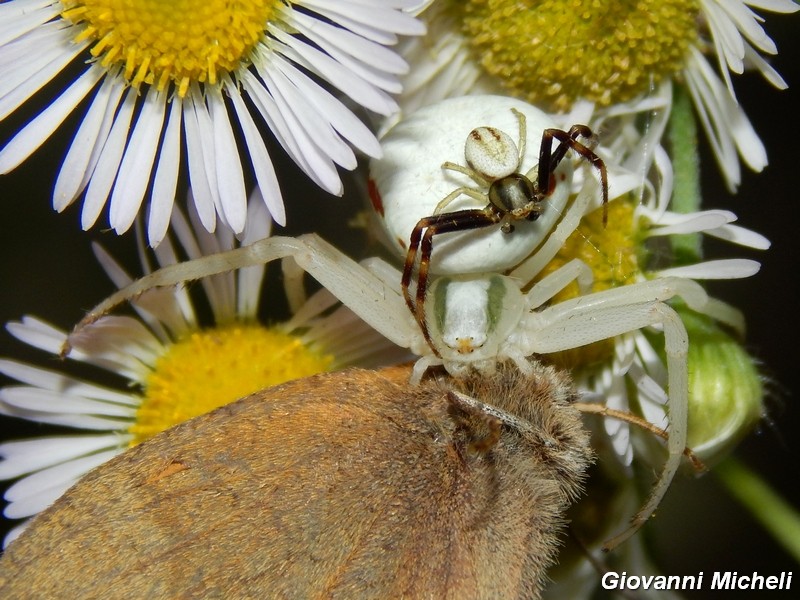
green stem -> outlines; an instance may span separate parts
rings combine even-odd
[[[674,175],[674,184],[671,208],[674,212],[683,213],[695,212],[700,209],[701,203],[700,174],[697,129],[691,98],[684,87],[676,85],[674,89],[673,102],[668,127],[668,131]],[[684,264],[698,261],[702,258],[701,237],[697,233],[670,236],[676,264]]]
[[[757,474],[734,459],[729,457],[711,471],[716,474],[732,495],[747,508],[781,546],[800,563],[800,514],[780,496],[761,478]]]

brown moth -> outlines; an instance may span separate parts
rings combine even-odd
[[[33,522],[0,558],[0,598],[188,598],[211,597],[262,598],[539,598],[546,568],[554,562],[566,509],[579,493],[591,455],[588,433],[583,429],[568,374],[535,362],[533,377],[521,375],[515,367],[501,364],[495,376],[425,378],[420,386],[410,387],[408,366],[375,371],[354,370],[320,375],[271,388],[161,433],[91,472]]]

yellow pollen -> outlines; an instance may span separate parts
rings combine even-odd
[[[554,258],[543,270],[537,280],[555,271],[574,258],[579,258],[592,269],[594,278],[592,290],[595,292],[635,283],[641,274],[641,260],[645,253],[644,236],[634,224],[635,205],[632,198],[625,196],[609,201],[607,225],[603,227],[603,210],[599,209],[583,217],[580,225],[567,240]],[[613,350],[613,341],[607,340],[548,356],[561,367],[574,368],[592,364],[608,358]],[[553,304],[579,296],[578,284],[573,282],[553,298]]]
[[[91,54],[106,68],[122,66],[124,76],[130,85],[137,87],[144,83],[154,85],[163,92],[171,82],[182,98],[192,82],[216,84],[222,73],[234,72],[248,65],[252,50],[263,37],[267,25],[282,4],[279,0],[61,0],[64,7],[61,16],[80,28],[75,41],[92,40]]]
[[[144,396],[137,413],[136,422],[128,429],[134,436],[132,446],[172,426],[270,386],[329,370],[333,361],[332,357],[309,350],[299,339],[276,330],[254,325],[235,325],[195,333],[169,347],[168,351],[158,359],[154,368],[144,385]]]
[[[450,3],[452,14],[456,14],[476,56],[488,73],[499,78],[510,93],[546,109],[567,110],[576,99],[583,98],[604,105],[626,101],[648,91],[653,84],[682,70],[685,64],[688,49],[698,38],[696,19],[700,9],[698,0],[455,0]]]

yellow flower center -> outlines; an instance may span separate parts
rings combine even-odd
[[[298,339],[285,333],[255,325],[235,325],[194,333],[171,346],[158,360],[153,371],[145,383],[144,398],[138,410],[136,421],[128,430],[134,435],[133,446],[165,429],[265,388],[291,380],[330,370],[333,357],[312,351]]]
[[[636,282],[641,272],[641,261],[644,250],[644,236],[637,228],[634,221],[634,200],[626,196],[610,201],[607,207],[608,211],[607,225],[603,227],[603,210],[599,209],[583,217],[580,225],[567,240],[558,253],[539,275],[538,280],[555,271],[574,258],[580,259],[591,268],[594,276],[592,291],[596,292]],[[557,364],[567,369],[588,365],[607,359],[613,350],[613,340],[605,340],[600,342],[558,353],[549,357]],[[577,283],[573,282],[553,298],[554,304],[580,295]]]
[[[282,4],[279,0],[62,0],[64,7],[62,17],[82,28],[75,41],[92,40],[91,54],[99,59],[101,65],[107,68],[120,65],[128,82],[137,88],[142,82],[154,85],[163,92],[170,83],[175,85],[179,96],[183,97],[192,82],[217,83],[220,73],[236,71],[247,65],[251,51],[263,36],[266,25]]]
[[[500,80],[512,94],[544,108],[566,111],[576,99],[585,98],[603,105],[625,101],[648,91],[653,84],[680,71],[684,66],[688,48],[697,38],[698,0],[457,0],[451,3],[451,9],[460,15],[463,31],[485,69]]]

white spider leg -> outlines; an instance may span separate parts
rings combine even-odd
[[[409,348],[418,353],[420,342],[416,326],[396,286],[389,285],[315,234],[307,234],[297,238],[283,237],[269,237],[251,245],[205,257],[168,266],[145,276],[113,294],[90,311],[76,327],[72,334],[96,320],[124,301],[132,299],[151,288],[173,285],[249,266],[261,265],[280,258],[291,257],[307,272],[374,329],[399,346]],[[69,351],[69,336],[62,351]]]
[[[511,110],[518,120],[519,129],[518,154],[517,168],[520,168],[525,155],[527,139],[527,119],[524,114],[512,106]]]
[[[663,302],[676,295],[681,295],[690,307],[702,307],[708,299],[705,291],[694,281],[677,278],[667,278],[591,294],[564,302],[533,314],[528,333],[531,353],[549,353],[576,347],[653,325],[663,325],[668,374],[669,418],[668,457],[648,499],[632,520],[629,527],[604,545],[606,549],[612,548],[631,536],[654,512],[667,490],[678,468],[686,445],[688,404],[688,335],[678,314]]]
[[[481,207],[484,207],[489,201],[485,193],[473,188],[463,187],[459,187],[451,192],[436,205],[433,213],[434,215],[441,214],[445,208],[461,195],[465,195],[475,200],[479,201]]]
[[[290,257],[286,257],[281,260],[281,266],[283,277],[285,293],[291,314],[296,314],[306,303],[308,299],[305,288],[304,281],[305,271]]]
[[[283,328],[290,331],[297,327],[297,323],[307,322],[312,317],[320,314],[338,303],[338,299],[324,287],[306,299],[305,287],[303,283],[305,272],[296,262],[293,258],[287,257],[282,260],[284,276],[286,280],[288,270],[291,277],[298,277],[298,281],[291,284],[294,288],[295,284],[298,289],[292,292],[296,298],[303,298],[295,308],[290,300],[290,309],[293,315],[290,320],[283,324]],[[360,261],[361,265],[385,283],[391,286],[401,279],[401,272],[378,257],[371,257]],[[285,287],[291,285],[285,282]],[[287,297],[290,292],[287,288]]]
[[[535,284],[526,296],[526,305],[528,309],[536,309],[552,298],[573,281],[578,284],[580,296],[590,294],[593,281],[593,271],[581,259],[573,259]]]
[[[442,365],[443,363],[442,359],[432,354],[426,354],[428,355],[421,356],[415,363],[412,369],[412,374],[410,378],[410,385],[418,385],[421,381],[422,377],[427,370],[431,367]]]
[[[444,170],[451,170],[465,175],[474,181],[479,186],[488,188],[491,182],[478,172],[470,167],[457,164],[447,160],[441,167]]]
[[[707,304],[708,296],[705,290],[695,281],[678,277],[665,277],[592,293],[561,302],[532,314],[532,322],[536,332],[558,321],[569,322],[575,314],[653,302],[662,302],[679,295],[691,309],[702,312]],[[576,332],[576,338],[562,341],[570,347],[575,347],[615,336],[632,329],[621,329],[618,323],[602,322],[598,319],[590,328],[582,332]],[[556,350],[546,350],[543,352],[551,352]]]
[[[562,247],[568,238],[578,227],[593,197],[599,193],[599,185],[593,178],[589,178],[572,204],[565,212],[563,217],[553,232],[548,236],[546,241],[528,258],[523,261],[508,274],[513,278],[526,282],[530,281],[551,261]]]

